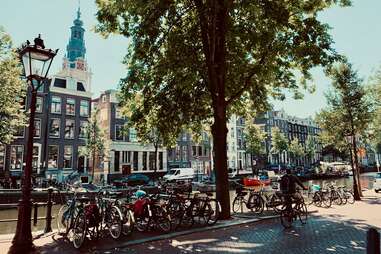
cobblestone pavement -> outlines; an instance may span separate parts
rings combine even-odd
[[[291,254],[308,253],[365,253],[366,226],[354,221],[340,222],[329,220],[323,217],[317,216],[312,216],[306,225],[302,225],[298,221],[292,229],[284,230],[278,219],[228,228],[212,231],[199,233],[175,238],[117,250],[121,253],[163,253],[167,254],[174,253],[264,253],[268,254],[273,253]]]

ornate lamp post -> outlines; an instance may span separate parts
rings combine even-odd
[[[9,253],[26,253],[34,248],[31,231],[31,178],[33,154],[33,140],[35,128],[34,127],[36,104],[36,97],[38,89],[42,86],[45,81],[52,62],[58,50],[45,49],[44,43],[39,34],[38,38],[34,38],[34,45],[31,45],[28,40],[19,50],[19,54],[23,65],[26,81],[30,90],[31,97],[29,106],[30,110],[27,145],[26,150],[26,165],[23,172],[22,191],[22,198],[19,203],[18,214],[18,218],[16,232],[12,242],[12,246]]]

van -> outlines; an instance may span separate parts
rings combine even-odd
[[[187,180],[191,180],[194,178],[195,174],[195,172],[193,168],[172,168],[174,169],[170,169],[167,174],[163,176],[163,179],[166,181],[170,181]]]
[[[379,172],[375,175],[374,180],[374,182],[373,187],[376,193],[380,192],[381,190],[381,173]]]

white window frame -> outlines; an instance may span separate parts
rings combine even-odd
[[[59,118],[52,118],[48,121],[58,120],[59,124],[59,127],[58,136],[52,136],[51,133],[51,125],[49,121],[49,128],[48,133],[49,131],[48,135],[49,133],[49,138],[60,138],[61,134],[60,136],[61,132],[61,119]]]
[[[36,113],[42,113],[43,109],[43,104],[44,100],[43,97],[39,96],[37,96],[36,101]],[[38,104],[39,106],[38,101],[40,100],[41,102],[41,107],[39,111],[38,109]]]
[[[10,150],[10,171],[18,171],[23,170],[24,158],[24,154],[25,150],[24,145],[11,145]],[[14,168],[12,168],[12,163],[11,159],[12,153],[12,148],[14,147],[22,147],[21,157],[22,161],[20,167],[20,169]]]
[[[62,112],[62,98],[59,96],[52,96],[52,99],[50,107],[51,107],[51,113],[56,114],[61,114]],[[59,111],[60,112],[54,111],[53,110],[53,106],[52,108],[53,104],[53,100],[54,98],[58,98],[60,102]]]
[[[75,116],[76,110],[76,100],[73,98],[70,97],[66,98],[66,108],[65,106],[66,115],[68,115]],[[69,113],[68,110],[68,105],[69,105],[68,101],[71,101],[75,103],[73,104],[70,103],[70,105],[74,105],[74,111],[73,113]]]
[[[65,145],[64,147],[63,156],[64,154],[63,159],[63,168],[66,169],[72,169],[73,167],[73,146],[71,145]],[[65,163],[66,159],[65,160],[66,151],[65,151],[67,147],[70,147],[71,148],[71,152],[70,167],[65,167]]]
[[[64,134],[64,138],[67,139],[74,139],[75,137],[75,120],[73,119],[65,119],[65,123]],[[73,136],[71,137],[67,137],[66,134],[66,127],[68,126],[67,123],[69,121],[73,123]]]
[[[34,135],[34,138],[40,138],[41,136],[41,122],[42,122],[40,118],[36,118],[35,121],[35,126],[34,130],[36,133],[36,122],[39,122],[39,128],[40,132],[39,130],[39,135],[37,136],[38,135]]]
[[[48,168],[58,169],[59,167],[59,151],[60,153],[59,145],[48,145]],[[49,148],[51,147],[57,147],[57,160],[56,164],[57,164],[55,168],[51,167],[49,167],[49,154],[50,156],[49,152]]]
[[[124,136],[122,132],[122,139],[117,139],[117,128],[119,125],[122,129],[123,127],[123,125],[117,124],[115,124],[115,141],[124,141]]]
[[[81,100],[80,103],[80,116],[84,117],[88,117],[89,115],[89,108],[90,106],[89,101],[85,100]],[[82,107],[84,106],[83,103],[86,103],[87,105],[87,110],[86,114],[83,114],[82,111]]]

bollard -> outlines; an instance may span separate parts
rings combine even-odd
[[[37,225],[38,211],[38,205],[37,203],[33,203],[34,209],[33,224],[35,226]]]
[[[48,200],[47,204],[46,219],[46,226],[44,232],[47,233],[52,231],[51,225],[52,217],[51,212],[52,214],[52,199],[53,187],[49,187],[48,190]]]
[[[376,229],[374,228],[370,228],[367,233],[367,254],[380,254],[380,235]]]

